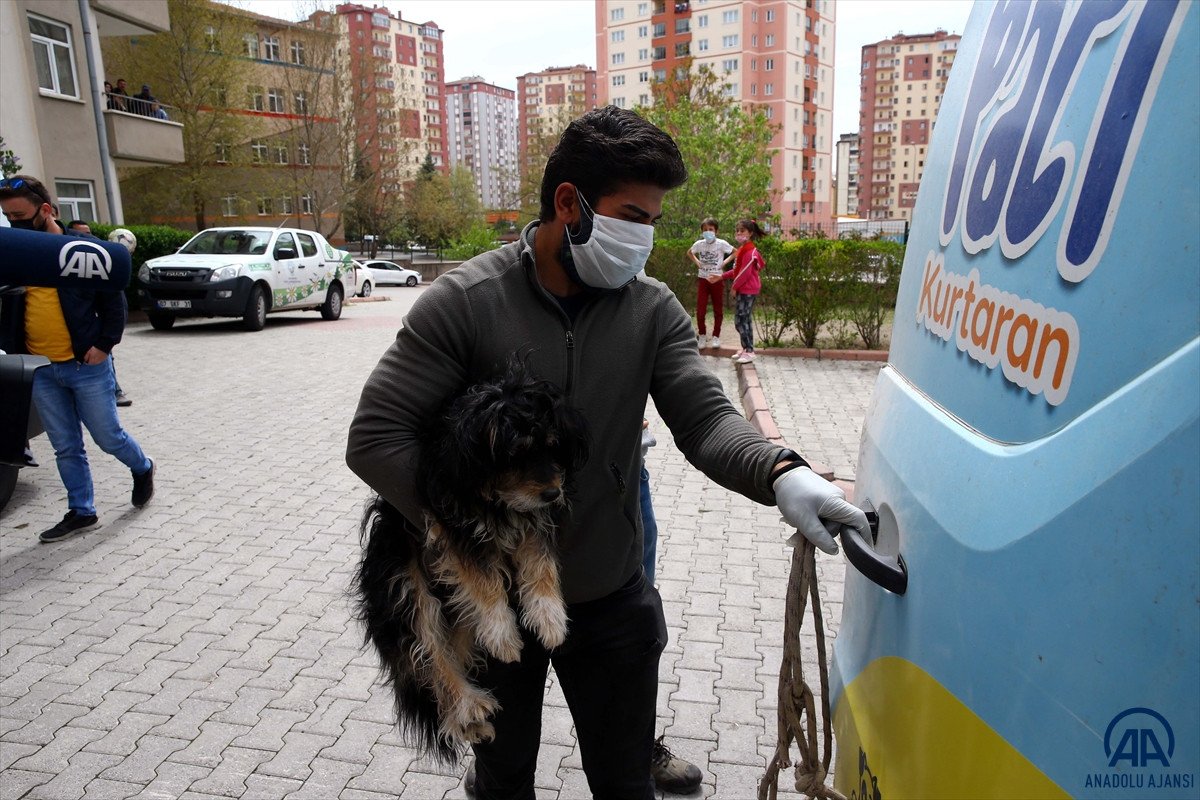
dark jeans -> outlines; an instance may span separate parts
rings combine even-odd
[[[476,757],[476,799],[481,800],[532,800],[541,730],[542,709],[548,663],[553,663],[573,718],[589,787],[595,800],[652,800],[654,792],[650,768],[655,723],[659,657],[668,639],[660,596],[640,571],[624,587],[602,599],[568,606],[570,625],[567,641],[551,654],[528,631],[522,630],[524,646],[519,663],[506,664],[490,658],[477,683],[493,692],[502,707],[493,720],[496,731],[495,740],[472,746]]]
[[[758,295],[738,293],[736,300],[735,327],[739,335],[741,345],[744,351],[750,352],[754,351],[753,341],[752,310]]]
[[[649,583],[654,584],[656,562],[657,540],[657,526],[653,508],[649,482],[649,474],[644,464],[640,471],[639,499],[644,532],[643,567]]]

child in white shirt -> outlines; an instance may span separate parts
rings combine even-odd
[[[688,252],[688,256],[698,268],[696,313],[698,334],[697,341],[699,347],[720,348],[720,331],[723,319],[724,283],[722,276],[728,263],[732,260],[735,251],[731,244],[717,237],[718,223],[714,218],[708,217],[701,222],[702,238],[694,243]],[[706,334],[707,305],[711,297],[714,315],[713,334],[710,338]]]

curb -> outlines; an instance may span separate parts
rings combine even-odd
[[[364,297],[355,296],[343,299],[345,304],[354,304],[376,302],[389,302],[392,298],[382,295],[371,294],[370,296]]]
[[[756,354],[777,356],[811,358],[818,360],[874,361],[887,362],[889,355],[889,350],[854,350],[811,348],[756,348]],[[700,348],[702,354],[729,357],[738,352],[731,347],[721,347],[719,348]]]
[[[780,433],[769,408],[758,377],[753,362],[734,362],[737,372],[740,398],[748,421],[768,440],[783,447],[788,445]],[[810,468],[816,473],[827,480],[835,480],[833,469],[819,462],[809,461]],[[852,482],[838,481],[844,488],[848,483],[852,488]],[[771,354],[780,354],[775,350]]]

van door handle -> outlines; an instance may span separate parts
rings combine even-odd
[[[872,541],[868,543],[857,529],[844,525],[841,532],[841,539],[847,557],[853,566],[868,579],[890,592],[899,595],[905,594],[907,588],[908,576],[907,567],[902,555],[897,554],[894,560],[879,553],[874,549],[874,541],[878,535],[879,516],[869,502],[863,502],[862,507],[866,515],[871,529]]]

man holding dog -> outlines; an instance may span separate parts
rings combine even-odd
[[[499,700],[494,740],[474,744],[479,798],[533,798],[545,678],[552,662],[572,713],[588,783],[595,798],[650,798],[659,656],[667,639],[660,597],[645,578],[638,488],[644,403],[649,395],[689,461],[718,483],[764,504],[777,504],[787,521],[827,552],[837,552],[832,536],[845,524],[866,531],[867,519],[836,487],[814,474],[797,454],[766,441],[735,408],[697,353],[690,317],[665,285],[639,275],[652,248],[654,228],[667,192],[687,181],[686,167],[671,137],[631,112],[609,106],[572,121],[548,161],[542,183],[540,219],[526,227],[519,242],[477,257],[432,284],[414,306],[397,338],[367,381],[350,431],[347,460],[352,469],[419,528],[424,523],[414,481],[417,433],[453,394],[498,372],[512,352],[522,353],[534,374],[558,383],[588,422],[593,444],[590,460],[576,476],[570,512],[559,529],[561,582],[571,624],[565,644],[549,653],[525,630],[521,661],[509,664],[490,659],[475,679]]]

